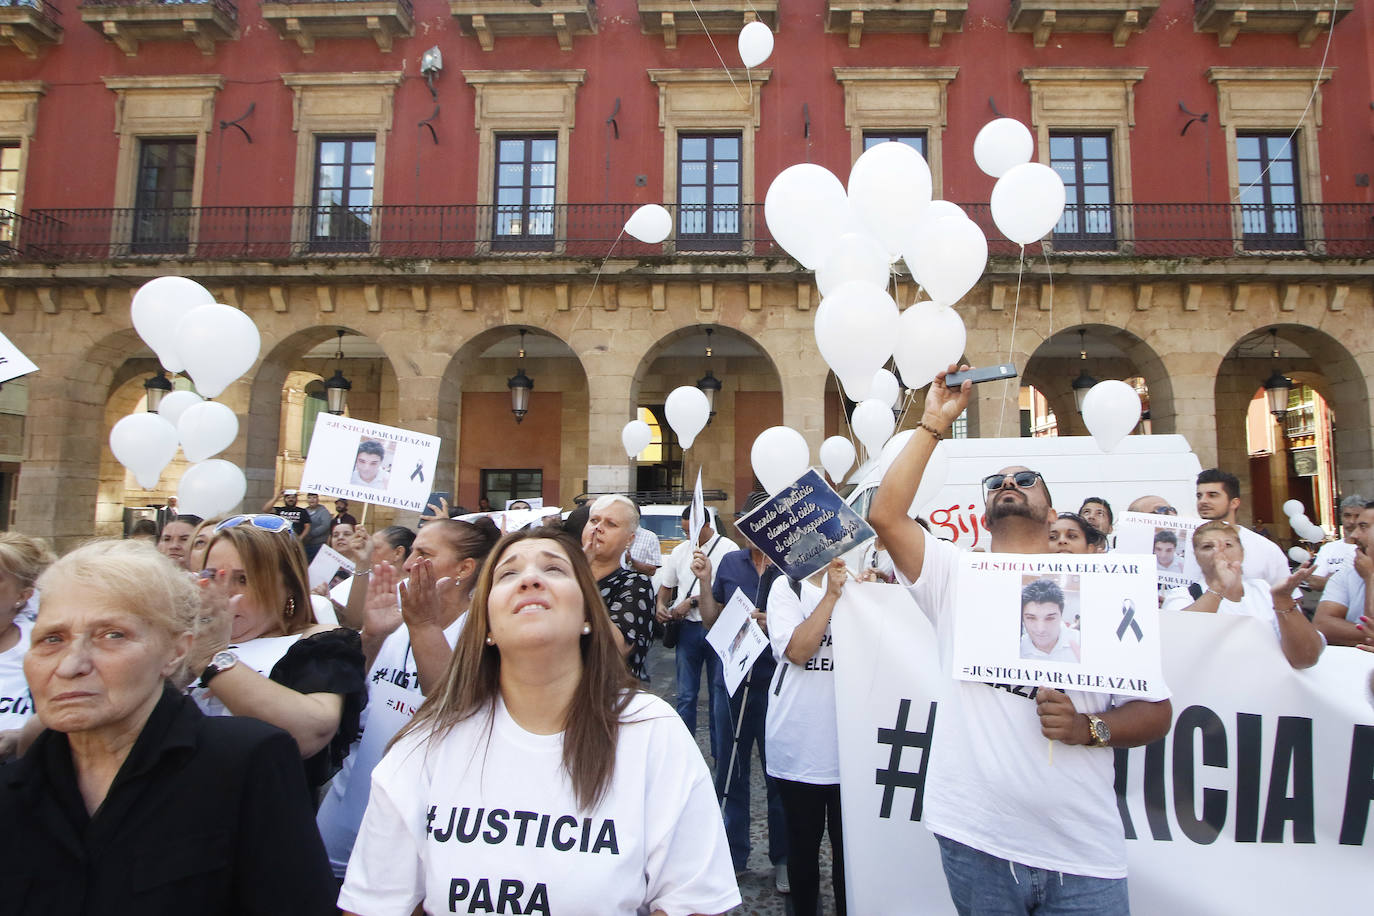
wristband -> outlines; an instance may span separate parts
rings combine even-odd
[[[923,429],[931,435],[938,444],[942,439],[942,434],[929,424],[923,419],[917,425],[919,429]]]

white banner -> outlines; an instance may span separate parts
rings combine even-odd
[[[1149,747],[1116,751],[1116,785],[1127,845],[1132,912],[1145,915],[1176,913],[1192,916],[1363,912],[1369,908],[1368,876],[1374,839],[1374,702],[1368,687],[1374,656],[1354,649],[1328,648],[1315,668],[1295,672],[1285,662],[1271,627],[1255,619],[1183,612],[1160,613],[1164,674],[1171,689],[1175,726],[1169,735]],[[940,672],[933,627],[900,586],[849,583],[832,618],[849,907],[858,914],[952,914],[937,847],[919,821],[929,752],[938,753],[941,729],[965,727],[938,717],[939,699],[950,680]],[[1045,754],[1022,762],[1027,767],[1049,766]]]
[[[0,384],[29,373],[37,371],[38,367],[2,333],[0,333]]]
[[[395,507],[418,512],[423,511],[431,489],[440,442],[437,437],[398,428],[321,413],[317,419],[300,485],[302,491]]]
[[[1185,587],[1193,581],[1185,571],[1185,563],[1192,550],[1192,532],[1204,522],[1199,517],[1157,515],[1148,513],[1125,512],[1118,516],[1113,528],[1116,552],[1136,554],[1154,554],[1158,568],[1158,582],[1161,587]]]
[[[969,552],[960,556],[953,651],[953,673],[957,679],[1158,698],[1168,695],[1160,673],[1160,645],[1154,559],[1151,555],[1098,554],[1002,555]]]

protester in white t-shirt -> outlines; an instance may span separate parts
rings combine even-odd
[[[368,916],[409,916],[420,905],[425,911],[632,914],[719,914],[741,903],[707,766],[676,713],[662,701],[637,691],[621,659],[621,637],[606,611],[580,547],[552,528],[509,533],[497,545],[485,566],[444,682],[424,703],[373,773],[372,793],[338,902],[342,910]]]
[[[1281,548],[1271,540],[1238,523],[1237,516],[1241,504],[1239,482],[1234,475],[1216,468],[1203,470],[1197,477],[1196,494],[1196,505],[1198,516],[1205,520],[1222,520],[1236,528],[1244,554],[1244,578],[1264,580],[1274,587],[1290,576],[1289,563]],[[1185,557],[1185,574],[1200,584],[1203,576],[1195,556]]]
[[[1038,913],[1081,912],[1128,914],[1125,844],[1114,791],[1114,748],[1144,745],[1167,734],[1172,718],[1169,700],[1153,702],[1103,694],[951,681],[940,707],[941,743],[926,772],[923,821],[938,838],[951,895],[959,912],[1023,911],[1029,888],[1037,888]],[[930,386],[917,432],[892,462],[874,498],[868,518],[891,552],[900,580],[936,625],[942,664],[949,666],[958,601],[959,548],[929,536],[907,513],[936,444],[970,402],[972,383],[948,390],[941,371]],[[991,535],[990,553],[1044,554],[1053,513],[1048,487],[1038,472],[1012,466],[985,479],[985,515]],[[1051,765],[1045,738],[1056,742]]]
[[[33,584],[54,558],[45,541],[14,532],[0,532],[0,733],[21,728],[34,712],[30,692],[22,670],[22,661],[28,648],[32,619],[23,613],[35,592]],[[19,738],[16,734],[0,742],[6,749],[0,756],[4,756]]]
[[[1291,597],[1293,590],[1311,571],[1310,563],[1302,566],[1287,579],[1273,587],[1261,580],[1245,578],[1243,574],[1244,553],[1236,527],[1216,519],[1199,526],[1192,535],[1193,552],[1204,574],[1205,590],[1195,598],[1185,590],[1183,596],[1172,595],[1165,601],[1164,610],[1182,610],[1254,617],[1272,624],[1285,656],[1293,668],[1301,669],[1315,665],[1326,644],[1322,635],[1303,614]]]
[[[361,719],[362,733],[331,782],[316,819],[336,877],[343,878],[369,797],[372,773],[394,735],[409,722],[432,687],[442,680],[464,621],[482,564],[501,534],[490,518],[479,518],[472,522],[444,518],[427,523],[416,538],[404,568],[409,578],[398,590],[395,569],[384,561],[369,570],[367,613],[362,634],[364,655],[368,662],[368,702]]]
[[[1341,529],[1343,537],[1339,540],[1326,543],[1321,546],[1316,555],[1313,572],[1307,583],[1312,590],[1324,589],[1328,581],[1334,574],[1353,560],[1356,553],[1355,530],[1366,501],[1360,494],[1353,494],[1343,499],[1340,504]]]
[[[769,638],[778,663],[770,686],[765,733],[767,773],[776,779],[785,814],[787,837],[787,871],[795,913],[819,912],[819,852],[823,835],[828,829],[831,842],[836,913],[844,914],[846,910],[831,617],[848,575],[844,561],[837,558],[822,572],[799,584],[797,592],[789,579],[780,575],[771,586],[766,605]]]

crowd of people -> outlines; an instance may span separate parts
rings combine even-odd
[[[0,911],[52,915],[102,912],[315,913],[509,912],[715,914],[739,905],[738,876],[750,866],[750,778],[757,755],[767,795],[767,856],[772,880],[799,915],[822,912],[822,843],[830,839],[834,913],[847,912],[832,625],[849,580],[896,582],[935,622],[942,662],[949,663],[961,551],[907,513],[934,449],[969,402],[969,385],[945,389],[942,374],[930,388],[921,422],[882,480],[868,514],[877,537],[851,565],[838,557],[804,581],[789,579],[752,543],[735,543],[713,513],[697,524],[683,511],[684,540],[664,559],[631,497],[613,493],[504,535],[491,518],[451,519],[445,504],[418,526],[368,531],[339,499],[332,513],[316,496],[283,489],[258,512],[214,520],[173,514],[147,538],[93,541],[57,559],[41,539],[0,532],[0,847],[14,877]],[[926,777],[923,821],[937,837],[951,896],[959,912],[1128,913],[1124,840],[1114,798],[1112,749],[1149,744],[1169,731],[1170,700],[957,681],[949,693],[941,746]],[[1212,468],[1198,477],[1192,538],[1162,529],[1153,542],[1160,574],[1187,571],[1192,585],[1159,589],[1163,610],[1248,616],[1266,621],[1293,668],[1313,666],[1327,645],[1374,647],[1370,624],[1374,505],[1354,495],[1341,504],[1343,536],[1293,571],[1277,546],[1236,522],[1241,493],[1235,476]],[[1085,554],[1112,551],[1118,514],[1100,497],[1059,513],[1039,472],[1014,465],[982,480],[991,553]],[[1021,592],[1023,658],[1077,661],[1079,622],[1053,580],[1031,581]],[[732,693],[706,636],[734,595],[743,594],[770,643]],[[674,707],[650,694],[648,655],[655,641],[675,654]],[[309,564],[328,545],[348,562],[312,589]],[[1128,511],[1178,516],[1166,499],[1145,494]],[[694,742],[703,690],[711,767]],[[1296,602],[1300,587],[1323,591],[1311,621]],[[1062,746],[1052,767],[1035,766],[1047,738]],[[767,499],[760,491],[738,506],[737,519]]]

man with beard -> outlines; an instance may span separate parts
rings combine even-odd
[[[1236,516],[1241,505],[1239,480],[1235,475],[1217,468],[1203,470],[1197,477],[1196,494],[1197,515],[1205,520],[1220,520],[1232,525],[1238,532],[1244,553],[1244,578],[1265,580],[1272,587],[1286,581],[1290,574],[1289,564],[1282,550],[1272,541],[1239,524]],[[1185,574],[1198,583],[1203,582],[1204,577],[1196,559],[1190,554],[1185,560]]]
[[[1129,697],[1038,688],[1032,701],[1004,686],[952,680],[941,706],[941,752],[932,756],[927,775],[923,822],[937,836],[951,895],[959,913],[1004,912],[1128,914],[1125,845],[1113,788],[1114,756],[1106,749],[1147,744],[1167,734],[1172,717],[1170,701],[1150,702]],[[899,580],[936,623],[942,663],[948,670],[958,598],[959,549],[926,533],[907,513],[936,445],[970,402],[971,382],[950,390],[941,371],[930,386],[921,423],[888,470],[873,500],[869,519],[893,559]],[[990,553],[1045,554],[1053,513],[1049,491],[1039,472],[1014,465],[984,479],[986,521],[991,534]],[[1045,738],[1061,743],[1050,766]]]
[[[1367,597],[1370,592],[1369,584],[1374,578],[1374,562],[1370,552],[1374,539],[1374,502],[1366,504],[1353,527],[1353,538],[1356,549],[1352,560],[1330,577],[1311,621],[1325,637],[1330,645],[1343,646],[1362,646],[1369,631],[1362,628],[1362,617],[1369,616],[1374,617],[1374,608],[1370,608]]]

